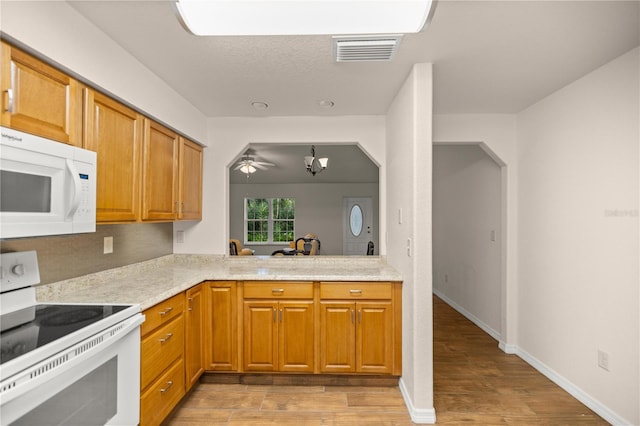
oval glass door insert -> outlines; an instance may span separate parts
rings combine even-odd
[[[352,206],[350,213],[350,229],[353,236],[357,237],[361,234],[363,226],[363,215],[361,207],[356,204]]]

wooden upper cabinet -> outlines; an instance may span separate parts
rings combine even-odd
[[[177,219],[178,203],[178,171],[179,137],[177,133],[151,120],[145,118],[144,147],[143,151],[142,220],[173,220]]]
[[[2,125],[72,145],[81,146],[82,124],[82,95],[77,81],[66,74],[52,67],[16,48],[3,42],[1,46],[1,63],[0,82],[2,93],[2,108],[1,119]]]
[[[202,216],[202,184],[203,162],[203,150],[201,146],[193,142],[181,137],[180,142],[179,165],[179,206],[178,219],[183,220],[201,220]]]
[[[98,222],[127,222],[139,220],[140,204],[140,176],[143,133],[143,116],[135,111],[94,90],[84,88],[84,148],[97,152],[97,170],[98,174],[97,189],[96,216]]]

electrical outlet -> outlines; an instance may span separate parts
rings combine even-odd
[[[113,238],[114,237],[110,236],[108,237],[104,237],[103,246],[103,253],[105,254],[109,254],[113,253]]]
[[[610,362],[609,355],[608,353],[601,350],[598,350],[598,366],[603,369],[607,371],[610,371]]]
[[[184,243],[184,231],[180,230],[176,232],[176,239],[177,243]]]

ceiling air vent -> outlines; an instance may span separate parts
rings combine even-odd
[[[333,37],[335,57],[337,62],[372,61],[389,61],[394,57],[400,43],[402,35],[386,35],[382,36],[359,36],[347,37],[339,36]]]

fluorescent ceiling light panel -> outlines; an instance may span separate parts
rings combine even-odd
[[[372,34],[413,33],[421,31],[427,21],[432,5],[432,0],[282,0],[278,1],[262,0],[177,0],[176,5],[185,25],[193,34],[202,36],[259,35],[310,35],[333,34]]]

